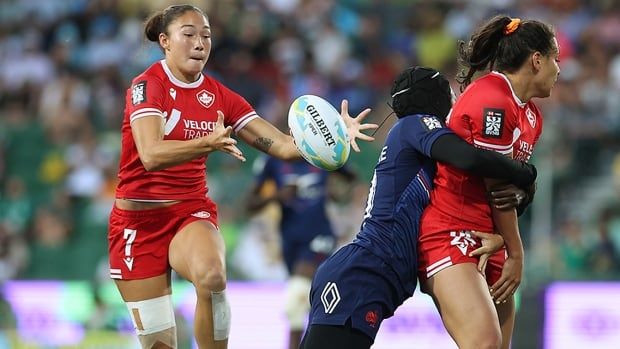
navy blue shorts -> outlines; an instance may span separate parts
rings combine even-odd
[[[392,268],[381,259],[364,248],[353,244],[348,244],[340,249],[326,260],[318,269],[314,277],[310,294],[311,310],[309,316],[309,325],[319,324],[324,325],[344,325],[350,318],[352,327],[361,331],[374,340],[381,323],[385,319],[391,317],[395,310],[399,306],[409,297],[400,285],[398,277]]]
[[[336,240],[334,236],[330,234],[324,235],[317,235],[309,242],[294,242],[283,240],[282,243],[282,252],[284,261],[290,274],[293,273],[295,265],[301,261],[308,262],[317,266],[333,253],[336,245]]]

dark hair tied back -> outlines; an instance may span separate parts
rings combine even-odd
[[[501,72],[513,73],[518,70],[532,53],[539,52],[544,55],[550,55],[555,49],[552,40],[555,36],[552,28],[548,25],[538,21],[532,20],[517,21],[505,15],[498,15],[491,19],[473,34],[468,42],[460,41],[458,45],[458,53],[459,63],[465,68],[457,75],[457,81],[461,84],[461,92],[470,84],[475,72],[486,70],[497,70]]]
[[[163,18],[163,11],[158,11],[149,17],[146,23],[144,33],[148,40],[154,42],[158,42],[160,33],[163,32],[162,26]]]
[[[158,11],[152,14],[146,21],[144,32],[146,38],[150,41],[155,42],[159,42],[159,34],[163,33],[167,34],[168,25],[187,11],[194,11],[199,13],[206,17],[206,15],[198,8],[192,5],[186,4],[181,5],[173,5],[168,7],[162,11]]]

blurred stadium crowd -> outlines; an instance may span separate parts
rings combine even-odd
[[[379,123],[389,112],[387,91],[398,70],[413,64],[432,66],[453,77],[457,71],[455,55],[457,39],[466,39],[478,23],[498,11],[523,18],[541,19],[555,26],[561,48],[561,76],[551,98],[539,101],[545,116],[545,133],[534,159],[540,174],[536,203],[520,221],[528,255],[525,288],[554,279],[617,279],[620,272],[620,2],[611,0],[482,0],[474,1],[338,0],[244,0],[188,1],[206,10],[213,28],[213,49],[206,70],[246,98],[262,116],[284,126],[289,103],[298,95],[310,93],[324,96],[335,105],[347,97],[354,113],[368,106],[373,108],[372,121]],[[142,21],[153,10],[164,8],[171,1],[105,0],[10,0],[0,2],[0,283],[8,279],[88,280],[107,277],[106,224],[114,193],[125,92],[132,77],[161,57],[160,49],[142,39]],[[278,248],[272,212],[260,217],[249,217],[240,209],[252,180],[251,163],[258,153],[245,146],[248,164],[217,153],[208,160],[210,193],[219,205],[222,229],[228,246],[232,279],[277,279],[283,277]],[[376,144],[365,145],[362,153],[352,156],[351,165],[361,176],[359,184],[341,193],[331,212],[344,241],[354,234],[361,217],[370,176],[384,135],[380,130]]]

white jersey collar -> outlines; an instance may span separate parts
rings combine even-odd
[[[497,71],[492,71],[491,73],[504,79],[508,85],[511,91],[513,98],[518,105],[519,107],[524,108],[526,104],[526,103],[521,101],[517,95],[515,93],[509,79],[508,79],[506,75]]]
[[[199,79],[191,83],[186,83],[181,81],[174,76],[167,65],[165,59],[161,59],[160,62],[163,69],[166,74],[171,82],[175,85],[182,88],[195,88],[201,85],[204,79],[204,76],[201,72]]]

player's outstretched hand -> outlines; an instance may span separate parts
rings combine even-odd
[[[484,233],[477,231],[470,231],[471,234],[477,237],[481,240],[481,247],[469,253],[470,257],[476,256],[480,256],[478,266],[478,270],[481,274],[485,275],[486,266],[489,258],[496,252],[504,245],[504,241],[503,237],[499,234]]]
[[[508,184],[510,185],[501,186],[493,188],[490,193],[490,197],[491,203],[495,208],[502,210],[506,210],[516,208],[521,204],[526,197],[525,191],[515,186],[516,185]]]
[[[215,127],[213,131],[210,135],[206,136],[209,142],[212,151],[218,150],[229,154],[242,161],[247,161],[240,149],[236,146],[237,142],[236,140],[230,137],[232,130],[232,126],[224,127],[224,115],[222,111],[218,110],[218,118]]]
[[[357,144],[356,139],[360,139],[366,141],[374,141],[374,137],[372,137],[361,132],[363,130],[374,129],[378,128],[378,125],[370,123],[362,124],[365,117],[370,113],[371,109],[369,107],[360,113],[354,118],[349,115],[348,108],[348,102],[346,99],[341,101],[341,116],[347,128],[349,136],[352,149],[357,152],[360,152],[359,146]]]
[[[516,291],[521,282],[523,266],[523,257],[514,257],[508,256],[504,264],[500,278],[495,284],[490,287],[490,293],[495,303],[498,304],[506,302]]]

